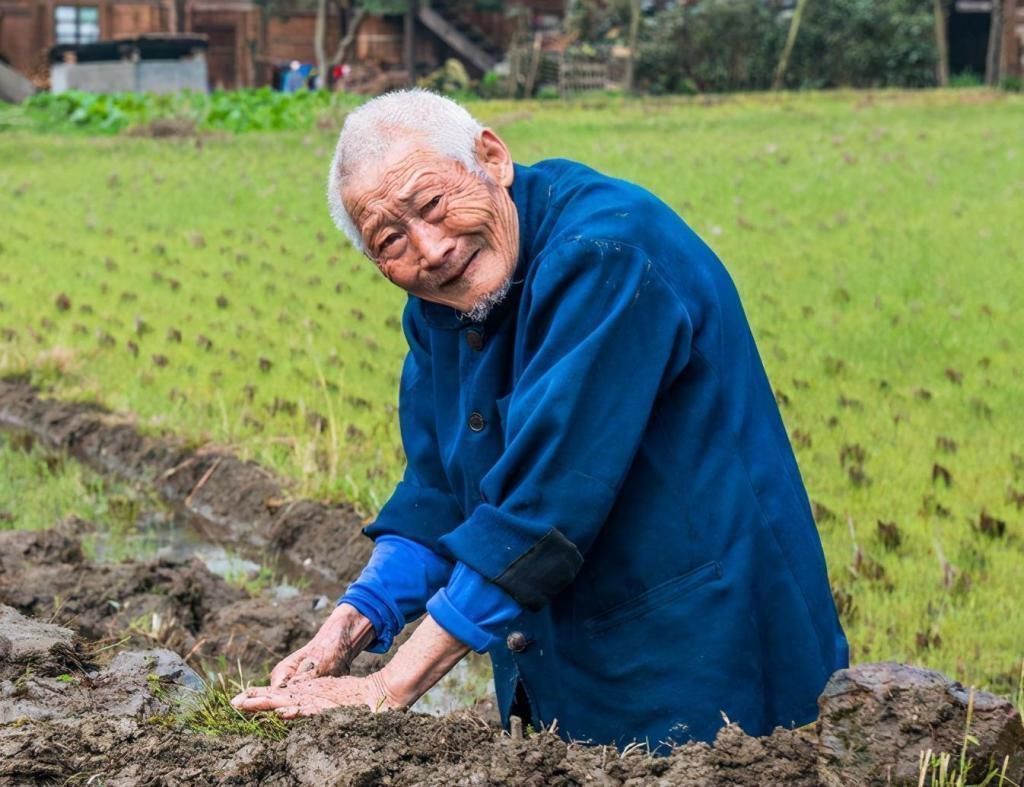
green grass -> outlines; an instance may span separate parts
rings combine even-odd
[[[36,530],[51,527],[73,515],[93,523],[100,523],[108,537],[105,542],[105,556],[111,560],[147,552],[147,548],[136,541],[129,547],[129,537],[135,533],[138,516],[144,507],[156,505],[145,493],[126,484],[101,477],[79,464],[61,455],[44,451],[34,446],[14,445],[10,436],[0,433],[0,529]],[[82,542],[86,553],[93,556],[95,549],[94,534],[84,534]]]
[[[208,736],[235,735],[264,738],[275,741],[283,739],[287,734],[290,725],[301,722],[286,722],[273,712],[243,713],[232,706],[230,700],[234,695],[248,687],[248,683],[235,683],[219,675],[217,680],[206,680],[203,692],[190,696],[185,696],[169,714],[149,717],[149,723]],[[150,675],[148,679],[150,691],[155,697],[162,698],[166,695],[166,688],[157,675]]]
[[[737,281],[819,517],[833,580],[857,661],[892,658],[925,664],[1005,694],[1015,690],[1024,648],[1024,544],[1023,275],[1019,217],[1024,198],[1024,98],[1001,91],[958,91],[846,93],[656,101],[602,98],[562,103],[477,103],[472,110],[499,129],[520,162],[564,155],[643,184],[665,199],[715,248]],[[322,190],[334,132],[312,130],[191,142],[13,133],[0,138],[0,205],[6,228],[0,240],[0,371],[27,371],[62,396],[95,398],[116,409],[136,412],[143,427],[221,443],[294,479],[294,494],[349,498],[371,513],[386,499],[404,464],[395,415],[397,382],[404,345],[398,320],[404,297],[344,242],[327,217]]]

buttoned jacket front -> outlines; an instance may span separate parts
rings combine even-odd
[[[565,738],[623,745],[635,739],[658,744],[713,738],[726,716],[754,735],[814,719],[817,696],[833,670],[847,665],[847,646],[830,593],[822,549],[792,450],[732,280],[714,254],[671,209],[647,191],[570,161],[554,160],[516,169],[511,194],[520,222],[520,253],[509,296],[481,323],[468,322],[451,308],[409,297],[403,322],[410,349],[401,375],[400,418],[408,466],[403,479],[367,534],[397,533],[472,568],[513,596],[527,610],[507,627],[500,644],[491,650],[500,712],[505,723],[517,685],[523,687],[534,725],[554,723]]]

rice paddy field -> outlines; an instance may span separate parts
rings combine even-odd
[[[475,103],[470,110],[499,131],[521,163],[566,156],[646,186],[675,208],[716,250],[737,282],[798,457],[828,556],[831,580],[856,661],[898,660],[922,664],[1007,696],[1020,692],[1024,665],[1024,150],[1024,97],[992,91],[839,93],[659,101],[604,98],[568,103]],[[136,416],[139,427],[225,447],[292,480],[294,496],[350,500],[369,516],[386,500],[404,465],[396,418],[397,382],[405,346],[399,320],[405,298],[333,229],[324,202],[325,175],[341,117],[329,116],[307,130],[160,139],[9,131],[0,136],[0,374],[25,373],[63,398],[92,400]],[[42,527],[73,512],[87,518],[110,507],[106,486],[79,469],[0,441],[0,528]],[[132,499],[132,491],[115,489],[116,500]]]

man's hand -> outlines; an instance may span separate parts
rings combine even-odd
[[[405,707],[399,701],[390,695],[378,672],[366,677],[335,677],[317,678],[293,683],[285,688],[263,687],[250,689],[232,698],[232,704],[240,710],[251,712],[274,711],[283,719],[291,719],[301,716],[311,716],[331,708],[346,706],[365,706],[374,711]]]
[[[283,688],[289,685],[324,677],[345,675],[356,656],[371,643],[376,635],[368,619],[348,604],[340,604],[332,613],[311,641],[282,660],[273,670],[270,677],[270,688]]]
[[[408,708],[456,664],[470,649],[449,634],[428,615],[409,639],[383,669],[364,678],[346,677],[334,678],[305,675],[288,678],[309,659],[322,663],[310,650],[327,627],[327,623],[311,643],[283,661],[272,673],[270,686],[249,689],[233,698],[231,703],[238,709],[251,712],[273,710],[284,718],[315,714],[333,707],[364,705],[374,711]],[[314,672],[315,667],[303,672]]]

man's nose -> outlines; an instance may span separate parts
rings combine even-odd
[[[445,264],[453,253],[456,247],[456,239],[447,233],[443,227],[426,221],[419,221],[412,224],[408,229],[409,237],[421,263],[424,267],[431,268],[439,267]]]

